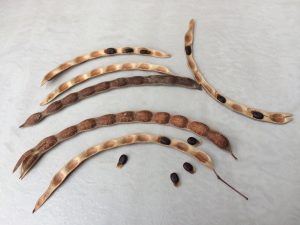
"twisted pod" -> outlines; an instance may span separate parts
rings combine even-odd
[[[192,132],[200,136],[205,136],[220,148],[228,152],[235,158],[230,147],[229,140],[225,136],[218,132],[211,129],[205,124],[197,121],[193,121],[181,115],[172,115],[166,112],[153,112],[145,110],[140,111],[128,111],[115,114],[109,114],[94,118],[88,119],[67,128],[54,135],[49,136],[40,141],[37,145],[23,154],[16,164],[13,171],[16,171],[21,164],[21,174],[20,178],[23,178],[45,153],[58,144],[82,132],[88,131],[97,128],[119,124],[130,123],[150,123],[168,125],[187,130]]]
[[[91,96],[112,90],[118,89],[126,87],[141,86],[174,86],[187,88],[192,89],[202,90],[201,86],[193,80],[189,78],[182,77],[170,75],[151,75],[146,77],[138,76],[130,77],[118,78],[114,80],[103,82],[97,84],[83,89],[77,92],[73,92],[65,97],[50,104],[46,109],[41,112],[38,112],[31,115],[28,118],[20,127],[26,127],[34,125],[42,121],[43,119],[56,113],[63,109]]]
[[[104,67],[95,69],[84,74],[79,75],[66,82],[65,82],[60,85],[54,90],[48,94],[46,98],[42,100],[41,105],[44,105],[50,102],[58,96],[73,87],[90,79],[110,73],[121,71],[138,70],[156,72],[160,73],[165,74],[173,75],[171,71],[166,67],[165,66],[157,65],[146,63],[125,63],[123,64],[114,64]]]
[[[108,56],[121,55],[129,54],[136,55],[147,55],[160,58],[167,58],[171,56],[171,55],[161,51],[153,49],[142,47],[123,47],[119,48],[110,48],[94,51],[84,55],[79,56],[62,64],[56,68],[47,73],[44,77],[40,85],[44,85],[47,81],[49,81],[53,79],[59,75],[64,71],[70,68],[85,62],[94,59]]]
[[[185,49],[187,61],[190,68],[196,80],[203,88],[208,94],[210,96],[217,101],[233,111],[243,115],[249,118],[261,121],[279,124],[284,124],[290,122],[292,119],[292,114],[288,113],[276,112],[269,112],[249,107],[243,104],[238,103],[222,95],[211,85],[206,81],[202,73],[198,67],[195,60],[193,56],[193,49],[194,33],[195,21],[192,19],[189,23],[189,28],[185,35]]]
[[[203,165],[212,170],[219,180],[220,180],[225,184],[244,198],[248,200],[246,196],[234,188],[225,181],[219,176],[214,168],[212,160],[208,154],[182,141],[174,139],[170,139],[167,137],[153,134],[143,133],[137,133],[109,140],[101,144],[89,148],[78,155],[71,160],[61,169],[60,169],[52,179],[47,189],[41,196],[38,200],[33,211],[33,213],[41,207],[53,193],[54,191],[58,189],[61,185],[73,171],[77,168],[85,161],[99,153],[110,149],[114,149],[118,147],[127,145],[143,143],[152,143],[170,147],[185,153],[195,158]]]

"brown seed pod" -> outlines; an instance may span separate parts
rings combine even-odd
[[[179,179],[179,175],[178,177],[177,173],[173,172],[175,173],[172,173],[170,174],[170,178],[175,187],[178,187],[180,182]]]
[[[49,185],[47,189],[41,196],[38,200],[33,211],[34,212],[40,208],[54,192],[57,188],[58,189],[61,185],[71,173],[85,161],[99,153],[107,150],[116,148],[122,146],[135,144],[142,143],[152,143],[161,145],[169,147],[180,151],[192,156],[193,157],[198,160],[201,164],[214,171],[218,179],[219,179],[239,194],[246,199],[248,199],[247,197],[235,189],[226,182],[224,182],[216,172],[214,168],[212,160],[208,154],[182,141],[168,138],[172,142],[168,145],[162,144],[160,141],[162,136],[153,134],[143,133],[139,133],[135,134],[132,134],[107,141],[103,143],[87,149],[75,157],[66,164],[63,168],[59,170],[53,178]]]
[[[127,155],[123,154],[120,156],[118,163],[117,164],[118,169],[119,168],[121,168],[127,163],[128,159]]]
[[[202,90],[201,86],[199,85],[193,80],[189,78],[182,77],[169,75],[151,75],[146,77],[140,76],[118,78],[110,81],[102,82],[92,86],[83,89],[77,92],[72,93],[63,98],[52,103],[44,110],[40,112],[35,113],[28,117],[26,121],[19,127],[26,127],[34,125],[40,122],[45,118],[54,114],[62,110],[63,109],[89,97],[109,91],[118,89],[126,87],[141,86],[174,86],[187,88],[191,89]]]
[[[131,54],[132,55],[146,55],[161,58],[167,58],[171,56],[171,55],[161,51],[153,49],[142,47],[122,47],[120,48],[110,48],[94,51],[84,55],[80,56],[77,57],[62,64],[56,68],[47,73],[44,77],[41,83],[41,85],[45,84],[48,81],[52,80],[66,70],[71,68],[84,62],[94,59],[108,56],[119,55]]]
[[[122,64],[113,64],[105,67],[97,68],[88,72],[84,74],[81,74],[73,78],[72,79],[61,84],[54,90],[48,94],[46,98],[42,100],[41,105],[44,105],[50,102],[58,96],[75,86],[86,81],[90,79],[110,73],[122,71],[136,70],[145,71],[149,71],[156,72],[164,74],[173,75],[173,74],[168,68],[164,66],[151,64],[147,63],[126,63]]]
[[[109,114],[98,117],[85,120],[75,125],[69,127],[54,135],[45,138],[36,146],[24,153],[18,161],[14,169],[14,172],[21,164],[21,178],[23,178],[30,169],[36,164],[40,157],[50,150],[56,145],[78,134],[92,129],[126,123],[151,123],[168,125],[187,130],[192,132],[198,135],[207,137],[217,146],[233,155],[230,146],[229,140],[225,136],[220,133],[210,129],[207,125],[197,121],[190,121],[187,117],[180,115],[172,115],[166,112],[157,112],[157,113],[146,110],[142,110],[140,111],[127,111],[114,114]],[[181,126],[185,123],[185,127]]]
[[[194,75],[195,79],[203,88],[208,94],[210,96],[217,101],[233,111],[243,115],[249,118],[261,121],[278,124],[284,124],[290,122],[293,118],[291,113],[275,112],[269,112],[249,107],[243,104],[237,102],[222,95],[211,85],[206,81],[204,76],[198,67],[195,60],[193,56],[193,50],[194,32],[195,22],[192,18],[189,23],[189,28],[185,35],[185,49],[187,61],[190,68]]]

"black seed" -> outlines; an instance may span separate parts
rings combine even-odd
[[[185,49],[186,55],[191,55],[192,51],[191,46],[185,46]]]
[[[166,145],[170,145],[171,144],[171,140],[167,137],[162,136],[159,138],[159,142],[162,144]]]
[[[142,54],[151,54],[151,51],[150,51],[146,49],[141,49],[140,52]]]
[[[260,112],[256,111],[253,111],[251,112],[254,118],[259,119],[263,119],[264,115]]]
[[[177,174],[175,173],[171,173],[170,176],[170,178],[174,185],[177,186],[179,183],[179,178]]]
[[[107,54],[113,54],[117,53],[117,50],[114,48],[108,48],[103,51]]]
[[[218,101],[220,101],[222,103],[226,103],[226,98],[218,94],[217,97]]]
[[[117,166],[118,167],[120,168],[124,166],[122,165],[125,165],[128,159],[127,155],[124,155],[124,154],[120,156]]]
[[[129,47],[125,47],[127,48],[124,48],[122,52],[125,53],[133,53],[134,51],[134,49]]]
[[[183,168],[190,173],[194,173],[194,168],[190,163],[186,162],[183,164]]]
[[[191,145],[195,145],[199,143],[199,139],[198,141],[197,139],[193,137],[189,137],[187,140],[187,142]]]

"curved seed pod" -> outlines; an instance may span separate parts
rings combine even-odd
[[[140,76],[118,78],[114,80],[103,82],[97,84],[83,89],[77,92],[73,92],[65,97],[50,104],[46,109],[41,112],[35,113],[28,117],[28,119],[19,127],[26,127],[34,125],[40,122],[45,118],[58,112],[63,109],[91,96],[112,90],[126,87],[141,86],[151,86],[149,85],[158,86],[174,86],[188,88],[193,89],[202,90],[201,86],[193,80],[189,78],[182,77],[170,75],[151,75],[146,77]]]
[[[171,55],[167,53],[158,50],[142,47],[122,47],[118,48],[110,48],[94,51],[84,55],[79,56],[62,64],[56,68],[47,73],[44,77],[41,83],[41,85],[43,85],[48,81],[52,80],[66,70],[71,68],[75,66],[93,59],[109,56],[122,55],[128,54],[135,55],[146,55],[161,58],[166,58],[171,57]]]
[[[232,156],[236,158],[231,151],[229,140],[225,136],[218,132],[211,129],[205,124],[197,121],[193,121],[182,115],[172,115],[166,112],[153,112],[145,110],[140,111],[127,111],[114,114],[109,114],[98,117],[85,120],[75,125],[73,125],[65,129],[54,135],[49,136],[40,141],[37,145],[23,154],[15,166],[14,171],[21,165],[21,174],[20,178],[23,178],[27,173],[38,161],[40,157],[60,143],[77,135],[77,134],[97,128],[119,124],[136,123],[151,123],[172,126],[190,131],[200,136],[205,136],[216,145],[222,149],[229,152]]]
[[[267,122],[278,124],[284,124],[292,121],[292,114],[288,113],[276,112],[269,112],[249,107],[243,104],[238,103],[235,101],[228,98],[221,94],[211,85],[206,81],[202,73],[198,67],[193,57],[192,46],[193,46],[195,21],[192,19],[189,23],[189,28],[185,35],[185,50],[188,64],[193,73],[196,80],[211,97],[217,101],[233,111],[243,115],[252,119]]]
[[[141,143],[152,143],[161,145],[169,147],[180,151],[192,156],[193,157],[198,160],[201,164],[214,171],[218,179],[222,181],[220,176],[216,172],[213,165],[211,158],[208,154],[182,141],[174,139],[170,139],[159,135],[144,133],[139,133],[135,134],[132,134],[114,139],[109,140],[103,143],[87,149],[75,157],[71,160],[61,169],[60,169],[52,179],[47,189],[41,196],[38,200],[33,211],[33,213],[41,207],[53,193],[56,189],[57,190],[70,174],[84,162],[90,158],[102,152],[110,149],[114,149],[121,146],[129,145]],[[223,182],[247,200],[249,199],[244,195],[235,189],[226,182]],[[167,138],[169,140],[166,143]]]
[[[42,100],[41,105],[44,105],[50,102],[58,96],[73,87],[90,79],[110,73],[121,71],[137,70],[148,71],[157,72],[159,73],[172,75],[173,74],[168,68],[164,66],[151,64],[147,63],[126,63],[122,64],[113,64],[105,67],[99,68],[92,70],[87,73],[79,75],[66,82],[65,82],[60,85],[54,90],[48,94],[46,98]]]

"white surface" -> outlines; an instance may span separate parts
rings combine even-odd
[[[299,78],[300,44],[300,0],[244,1],[170,1],[157,0],[147,1],[35,1],[31,0],[15,1],[2,0],[0,8],[0,83],[1,93],[0,130],[1,134],[0,169],[0,224],[6,225],[107,224],[158,224],[263,225],[278,224],[293,225],[300,224],[300,163],[299,110],[300,82]],[[71,158],[88,147],[114,137],[133,132],[154,132],[185,140],[191,134],[174,128],[155,125],[120,125],[85,133],[61,144],[43,158],[23,181],[18,180],[18,174],[11,174],[13,166],[22,153],[36,144],[41,139],[83,119],[119,111],[146,109],[182,114],[205,123],[227,135],[239,160],[235,161],[229,156],[205,140],[202,148],[211,155],[220,174],[232,184],[249,196],[250,200],[246,201],[218,181],[211,172],[186,155],[154,145],[142,145],[122,148],[99,155],[81,166],[36,214],[30,214],[35,202],[45,189],[55,172]],[[248,105],[272,111],[294,112],[295,119],[292,123],[282,126],[253,121],[230,111],[218,104],[205,93],[179,88],[151,87],[122,89],[95,96],[65,110],[34,127],[26,129],[17,128],[28,115],[41,109],[38,104],[43,97],[59,83],[78,74],[99,66],[130,61],[137,62],[142,61],[166,65],[181,75],[193,77],[187,66],[183,49],[183,38],[190,18],[196,18],[195,56],[208,81],[224,94]],[[130,56],[112,57],[95,60],[72,69],[46,87],[40,87],[40,81],[45,73],[59,64],[80,54],[102,48],[129,45],[138,45],[160,49],[173,54],[171,59],[157,59],[149,57]],[[89,81],[73,90],[78,90],[89,85],[118,77],[145,74],[141,72],[123,72],[109,75]],[[115,165],[121,153],[129,154],[130,160],[122,170],[116,170]],[[181,188],[173,188],[168,175],[177,170],[182,182]],[[197,167],[197,174],[189,175],[181,168],[184,161],[190,161]]]

